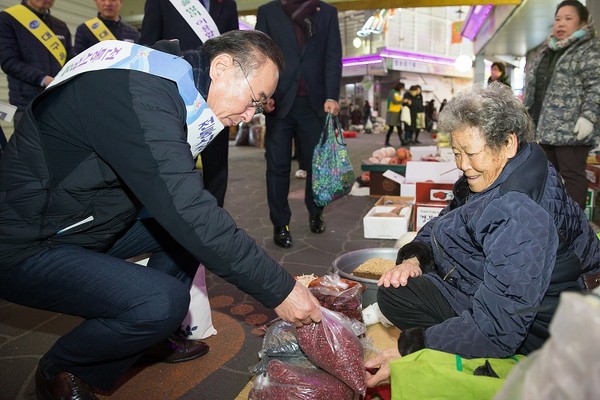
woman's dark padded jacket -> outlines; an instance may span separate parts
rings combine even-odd
[[[98,252],[106,251],[132,225],[142,206],[179,242],[210,270],[238,287],[271,308],[280,304],[291,291],[295,283],[294,279],[262,250],[243,230],[238,229],[230,216],[203,187],[202,175],[196,168],[186,138],[186,108],[174,82],[142,72],[123,70],[104,70],[85,73],[45,92],[33,101],[0,161],[0,269],[15,268],[26,258],[57,244],[74,244]],[[84,220],[89,221],[61,235],[57,231]],[[206,94],[208,90],[208,67],[193,70],[204,72]]]
[[[413,242],[402,248],[398,258],[403,259],[419,254],[425,277],[433,281],[458,315],[425,330],[425,347],[470,357],[505,357],[517,353],[526,354],[539,347],[548,336],[548,326],[558,303],[560,292],[566,290],[582,290],[580,275],[600,271],[600,242],[591,228],[583,212],[565,192],[560,177],[537,144],[526,144],[506,166],[495,183],[481,193],[470,193],[464,177],[455,184],[455,199],[440,214],[425,225]],[[428,259],[434,262],[426,266]]]

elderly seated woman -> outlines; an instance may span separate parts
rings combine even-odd
[[[395,268],[384,274],[378,282],[378,304],[383,314],[401,330],[397,348],[387,350],[367,363],[367,367],[381,366],[376,374],[367,373],[367,385],[373,386],[389,377],[389,361],[426,347],[471,358],[482,357],[502,358],[515,354],[527,354],[539,348],[548,337],[548,328],[562,291],[584,291],[586,278],[600,275],[600,243],[581,209],[566,193],[560,177],[539,146],[532,142],[532,123],[525,108],[506,85],[492,82],[487,88],[477,87],[460,94],[449,102],[440,115],[439,130],[450,133],[456,165],[464,173],[454,186],[454,199],[438,216],[426,224],[413,240],[399,250]]]

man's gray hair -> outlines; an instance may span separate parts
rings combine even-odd
[[[269,59],[274,62],[280,74],[284,66],[284,57],[282,52],[269,36],[262,32],[254,30],[235,30],[224,33],[219,36],[209,40],[203,45],[203,50],[211,60],[219,54],[226,53],[230,55],[242,65],[244,70],[250,75],[255,71]]]
[[[525,107],[508,86],[498,82],[494,82],[486,87],[479,85],[460,93],[449,101],[439,116],[438,131],[450,133],[468,128],[478,128],[484,136],[487,145],[494,149],[498,149],[506,140],[510,133],[516,133],[519,145],[533,140],[533,124]]]

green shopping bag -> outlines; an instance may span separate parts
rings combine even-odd
[[[337,117],[332,116],[332,114],[328,112],[322,134],[322,138],[315,147],[312,160],[312,184],[313,198],[316,205],[320,207],[324,207],[334,201],[348,194],[351,190],[353,186],[355,178],[353,169],[343,137],[343,129]]]
[[[413,400],[425,399],[430,400],[454,399],[469,400],[477,400],[492,399],[503,384],[510,370],[525,356],[519,355],[504,359],[486,358],[466,359],[454,354],[428,349],[424,349],[390,362],[391,377],[390,375],[392,400],[408,399]],[[485,364],[486,359],[499,378],[487,376],[474,375],[475,369]]]

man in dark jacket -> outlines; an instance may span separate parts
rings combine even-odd
[[[77,54],[102,40],[120,40],[135,43],[139,40],[140,34],[135,27],[122,21],[119,14],[122,4],[122,0],[95,0],[98,11],[97,17],[93,18],[78,26],[76,31],[74,49]]]
[[[7,75],[9,92],[9,103],[17,107],[14,119],[15,128],[21,119],[29,102],[46,87],[68,59],[73,56],[72,44],[70,31],[65,23],[49,13],[55,0],[23,0],[21,4],[6,9],[0,13],[0,66]],[[49,45],[48,49],[45,44]]]
[[[294,245],[289,227],[291,212],[288,201],[292,151],[292,144],[295,136],[299,165],[306,169],[305,204],[309,214],[309,226],[312,233],[322,234],[325,229],[323,209],[314,202],[312,187],[312,157],[314,149],[319,141],[327,112],[338,115],[340,107],[338,103],[342,66],[342,51],[337,8],[318,0],[275,0],[258,7],[256,29],[268,34],[282,50],[285,56],[286,66],[272,99],[274,110],[266,114],[266,131],[265,146],[267,162],[267,195],[271,220],[274,226],[274,243],[281,247],[288,248]]]
[[[188,51],[181,57],[121,41],[102,41],[90,49],[97,58],[82,53],[65,66],[51,86],[30,104],[0,162],[0,297],[17,304],[84,317],[84,321],[59,340],[41,359],[35,378],[40,398],[95,398],[91,386],[110,391],[120,376],[154,344],[165,341],[179,326],[188,310],[190,284],[199,263],[268,306],[284,319],[298,325],[321,319],[317,300],[245,233],[203,188],[202,174],[195,168],[194,158],[209,138],[225,126],[249,121],[274,91],[283,60],[280,51],[266,35],[256,31],[233,31],[206,42],[201,51]],[[125,260],[142,253],[152,253],[146,268]],[[175,55],[179,49],[176,41],[163,44]],[[143,207],[153,218],[139,219],[139,212]]]
[[[144,17],[142,24],[141,37],[139,43],[145,45],[153,45],[157,40],[170,39],[179,39],[182,51],[197,49],[202,45],[203,41],[185,19],[178,11],[170,0],[147,0],[145,4]],[[227,127],[211,142],[201,154],[201,158],[205,187],[217,200],[219,206],[223,207],[227,189],[228,177],[229,128]],[[233,0],[191,0],[186,9],[200,6],[201,1],[218,29],[217,34],[239,29],[239,22],[237,12],[237,3]]]

